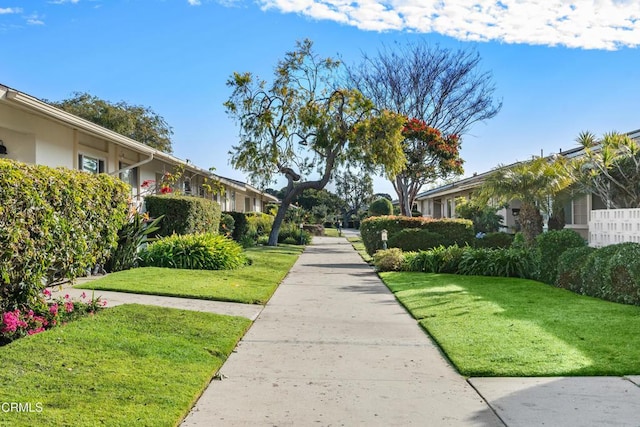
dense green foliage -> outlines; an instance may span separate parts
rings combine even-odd
[[[580,293],[615,302],[640,305],[640,243],[626,242],[600,248],[590,253],[581,268],[581,274],[582,284]]]
[[[129,186],[117,179],[104,174],[94,175],[67,169],[54,169],[44,166],[29,165],[7,160],[0,160],[0,308],[6,309],[30,304],[36,300],[45,283],[53,283],[62,279],[71,279],[84,275],[87,269],[104,262],[117,242],[117,233],[126,220]]]
[[[536,246],[539,265],[539,273],[537,279],[548,284],[554,284],[556,280],[558,263],[558,259],[567,249],[586,246],[587,242],[575,231],[567,229],[561,230],[551,230],[541,234],[536,237]]]
[[[219,227],[219,234],[227,237],[232,238],[233,232],[235,228],[235,221],[234,217],[225,212],[222,212]]]
[[[382,248],[381,236],[380,234],[383,229],[387,230],[389,239],[398,233],[405,229],[414,228],[420,228],[443,236],[442,245],[447,246],[455,244],[464,245],[468,243],[472,243],[475,238],[473,232],[472,221],[464,219],[435,219],[423,217],[380,216],[378,217],[371,217],[362,221],[360,229],[362,239],[369,255],[373,255],[375,251]]]
[[[446,247],[442,246],[426,251],[422,251],[415,253],[407,253],[405,256],[405,271],[444,273],[454,273],[458,272],[460,262],[465,251],[470,249],[466,246],[461,247],[457,245]]]
[[[229,238],[217,234],[207,233],[202,234],[180,235],[174,235],[161,238],[148,245],[141,255],[143,265],[148,266],[188,269],[213,270],[226,270],[238,268],[246,264],[247,259],[241,246]]]
[[[373,201],[369,206],[368,212],[369,216],[387,216],[393,214],[393,207],[392,202],[385,198],[380,198]]]
[[[489,233],[477,235],[475,240],[473,246],[480,248],[507,248],[511,246],[514,240],[514,235],[508,233],[502,232],[489,232]]]
[[[301,230],[297,224],[293,223],[284,223],[279,231],[278,238],[278,243],[282,243],[298,245],[307,245],[311,243],[312,237],[311,233],[305,230]]]
[[[145,208],[151,217],[156,217],[165,216],[156,235],[163,236],[169,236],[175,233],[181,235],[186,234],[209,233],[217,233],[219,229],[219,225],[221,214],[220,206],[216,202],[198,197],[181,196],[171,195],[152,195],[145,197]],[[236,221],[236,227],[239,227]]]
[[[164,217],[159,217],[152,220],[146,216],[135,211],[129,214],[128,220],[118,232],[118,240],[117,245],[112,251],[105,265],[106,272],[115,272],[137,267],[140,260],[139,251],[146,245],[149,235],[153,233],[159,229],[158,224]]]
[[[561,288],[567,289],[580,294],[582,290],[582,279],[581,272],[586,261],[590,254],[596,250],[596,248],[586,246],[567,249],[562,255],[558,257],[557,271],[555,285]]]
[[[229,211],[225,211],[224,213],[230,216],[234,219],[234,228],[231,236],[234,241],[239,242],[244,238],[247,233],[248,229],[248,224],[246,214],[241,212]]]
[[[457,217],[473,221],[474,233],[488,233],[497,232],[503,224],[504,218],[496,212],[501,208],[499,207],[490,206],[486,203],[479,203],[477,199],[473,199],[469,200],[463,197],[456,198],[455,212]]]
[[[425,229],[415,228],[406,228],[391,236],[388,241],[388,247],[395,248],[399,248],[404,252],[426,250],[442,245],[446,242],[443,235]]]
[[[377,251],[373,256],[373,262],[376,267],[379,271],[398,271],[403,270],[405,259],[403,252],[398,248],[389,248],[391,249],[381,250]]]
[[[246,214],[247,226],[247,233],[252,239],[257,240],[257,238],[264,235],[268,235],[271,230],[274,220],[274,216],[264,213],[255,212]]]
[[[172,153],[171,135],[174,133],[163,117],[157,114],[150,108],[137,105],[130,105],[123,101],[116,103],[100,99],[87,93],[75,92],[72,98],[56,102],[49,101],[49,103],[61,109],[144,144],[167,153]]]

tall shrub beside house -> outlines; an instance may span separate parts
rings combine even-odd
[[[72,279],[83,275],[87,269],[104,262],[117,243],[117,233],[126,220],[127,200],[130,193],[129,186],[118,179],[104,174],[94,175],[67,169],[55,169],[44,166],[25,164],[8,160],[0,160],[0,309],[10,309],[28,305],[36,301],[44,285],[64,279]]]
[[[163,217],[156,235],[165,236],[169,236],[175,233],[179,235],[203,233],[218,233],[221,214],[220,206],[216,202],[198,197],[167,195],[154,195],[145,197],[145,206],[147,211],[152,218]]]

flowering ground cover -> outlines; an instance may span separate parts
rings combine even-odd
[[[565,376],[640,375],[640,359],[637,354],[640,347],[640,307],[613,303],[577,294],[535,281],[514,278],[397,272],[379,273],[388,287],[433,338],[461,373],[468,376]]]
[[[64,326],[22,338],[0,348],[0,401],[3,405],[0,414],[0,425],[23,426],[47,425],[92,426],[127,426],[132,425],[175,426],[183,418],[248,328],[251,322],[245,318],[138,305],[124,305],[99,311],[95,315],[83,317]]]
[[[86,289],[104,290],[191,298],[195,298],[255,304],[265,304],[296,261],[304,247],[292,245],[283,245],[276,247],[265,246],[247,249],[247,255],[252,261],[250,265],[234,270],[219,270],[215,271],[175,269],[148,267],[139,268],[113,273],[105,277],[76,287]]]

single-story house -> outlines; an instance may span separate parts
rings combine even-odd
[[[219,202],[223,211],[262,212],[267,204],[277,202],[277,198],[242,182],[218,176],[189,162],[155,149],[57,108],[32,96],[0,84],[0,158],[6,158],[26,163],[83,170],[89,173],[106,173],[119,177],[131,185],[133,201],[141,202],[144,195],[160,191],[159,185],[164,175],[182,169],[181,177],[173,186],[183,194],[207,198]],[[223,193],[209,192],[206,185],[207,180],[216,180],[224,189]]]
[[[466,178],[419,193],[414,202],[415,206],[425,217],[440,218],[450,218],[455,217],[456,198],[463,197],[469,199],[476,190],[481,186],[484,181],[493,171],[489,171]],[[590,238],[589,222],[591,218],[591,211],[607,209],[606,205],[597,195],[580,195],[567,202],[564,207],[566,228],[573,229],[582,235],[586,239]],[[512,200],[507,207],[497,212],[504,217],[505,231],[512,232],[517,231],[517,217],[521,204],[519,200]],[[575,157],[581,154],[583,148],[579,147],[573,149],[559,152],[558,154],[567,157]],[[640,129],[627,134],[633,139],[640,140]],[[515,164],[504,166],[509,167]]]

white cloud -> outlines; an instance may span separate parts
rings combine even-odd
[[[286,13],[296,13],[320,20],[329,20],[353,26],[363,30],[382,31],[398,30],[423,33],[435,32],[462,40],[498,41],[509,43],[522,43],[554,46],[561,45],[576,48],[613,50],[625,46],[631,47],[640,46],[640,1],[636,0],[445,0],[438,1],[416,0],[257,0],[264,10],[273,9]],[[190,4],[200,0],[189,0]]]
[[[22,9],[20,8],[11,7],[7,8],[0,8],[0,15],[7,14],[17,14],[22,13]]]
[[[201,5],[201,1],[199,0],[188,0],[189,5],[193,6],[197,6]]]
[[[25,17],[27,24],[32,25],[43,25],[45,24],[41,16],[37,15],[38,14],[34,14],[29,16]]]
[[[80,1],[78,0],[52,0],[48,2],[52,4],[62,4],[69,3],[76,4]]]

